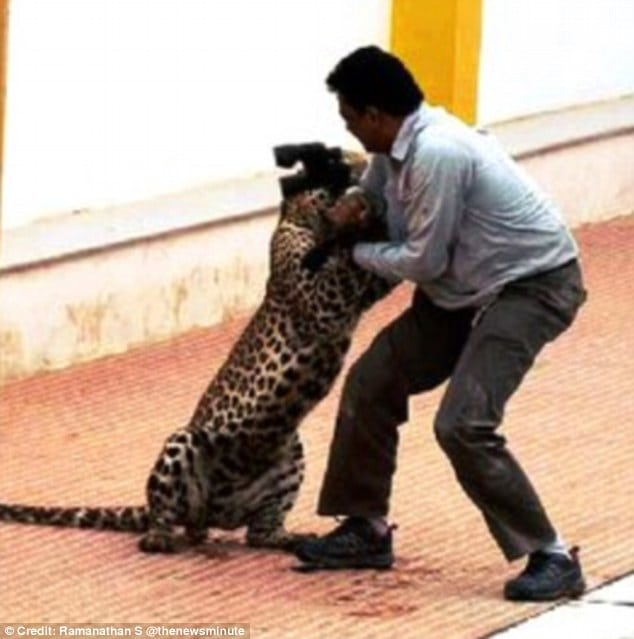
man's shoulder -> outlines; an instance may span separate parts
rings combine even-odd
[[[454,163],[461,164],[471,161],[474,153],[473,142],[470,138],[468,127],[453,123],[440,120],[431,123],[417,132],[412,145],[412,162],[416,165],[427,165],[441,163]]]

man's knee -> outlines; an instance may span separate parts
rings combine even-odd
[[[497,431],[500,421],[500,416],[492,412],[484,410],[476,411],[449,405],[440,407],[434,421],[434,433],[437,441],[445,453],[452,458],[463,455],[472,456],[477,449],[484,449],[491,450],[504,444],[504,439]]]
[[[466,428],[464,423],[458,420],[448,411],[441,408],[437,413],[435,417],[433,426],[436,439],[442,450],[449,455],[463,448],[464,435]]]

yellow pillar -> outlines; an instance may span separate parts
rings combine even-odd
[[[430,103],[440,104],[468,122],[475,122],[477,115],[477,99],[478,75],[481,35],[482,0],[392,0],[391,41],[391,50],[405,62],[423,89]]]
[[[6,91],[7,61],[7,44],[8,22],[8,6],[9,0],[0,0],[0,234],[2,225],[2,190],[4,170],[4,130]]]

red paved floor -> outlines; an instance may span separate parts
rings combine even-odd
[[[249,622],[252,638],[313,637],[462,639],[479,637],[542,610],[544,606],[508,604],[500,599],[501,583],[520,566],[507,566],[490,539],[478,515],[459,489],[431,434],[431,421],[440,395],[433,393],[413,401],[411,422],[403,428],[399,469],[393,496],[393,519],[400,525],[396,535],[397,566],[392,572],[298,574],[288,569],[295,562],[287,555],[245,549],[225,533],[224,542],[178,556],[146,556],[136,551],[136,538],[126,534],[0,525],[0,621],[57,622]],[[505,431],[564,535],[580,546],[591,586],[634,569],[634,501],[634,439],[632,435],[634,360],[634,215],[578,230],[590,297],[573,329],[545,351],[508,408]],[[200,394],[244,324],[244,318],[212,329],[197,331],[168,343],[56,373],[5,384],[0,395],[0,500],[46,504],[118,504],[142,502],[145,477],[166,435],[187,420]],[[302,426],[310,470],[290,523],[294,529],[325,531],[332,524],[313,515],[339,390],[339,386]],[[369,315],[356,336],[352,357],[367,343],[375,330],[407,302],[408,292],[403,288]]]

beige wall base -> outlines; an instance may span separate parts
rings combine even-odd
[[[268,243],[276,221],[276,214],[269,213],[235,223],[219,224],[209,229],[138,242],[129,245],[4,274],[0,281],[0,377],[5,379],[25,376],[125,351],[133,347],[166,339],[193,328],[212,325],[255,306],[260,301],[268,268]]]

